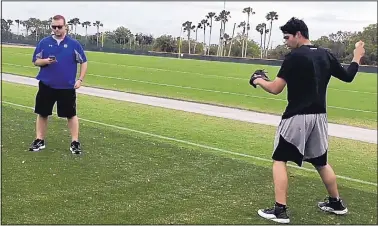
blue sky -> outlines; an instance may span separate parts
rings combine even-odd
[[[182,23],[188,20],[196,24],[210,11],[218,13],[224,8],[224,1],[198,2],[184,2],[180,1],[160,2],[147,1],[143,2],[71,2],[30,2],[24,1],[22,2],[2,2],[2,18],[7,19],[19,19],[23,20],[33,17],[47,19],[56,14],[63,14],[67,19],[77,17],[84,21],[88,20],[92,22],[99,19],[104,25],[101,31],[113,30],[119,26],[124,26],[130,29],[134,34],[138,32],[151,34],[155,37],[165,34],[179,36]],[[377,21],[377,2],[301,2],[250,2],[246,1],[240,2],[225,2],[226,10],[231,11],[231,18],[226,28],[226,33],[232,34],[233,25],[247,19],[247,15],[242,13],[242,9],[249,6],[257,13],[250,18],[251,26],[250,37],[256,41],[260,40],[259,34],[254,29],[258,23],[266,22],[265,15],[270,11],[276,11],[279,16],[279,20],[274,22],[272,36],[273,45],[282,44],[282,36],[278,27],[294,16],[305,20],[310,30],[310,39],[316,39],[323,35],[327,35],[340,30],[345,31],[359,31],[366,26]],[[213,34],[219,33],[220,23],[214,23]],[[203,31],[198,35],[199,40],[203,40]],[[78,33],[84,33],[84,29],[78,27]],[[89,33],[95,33],[95,28],[89,28]],[[211,42],[218,42],[214,34]],[[12,26],[12,30],[16,31],[16,27]]]

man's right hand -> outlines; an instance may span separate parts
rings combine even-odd
[[[35,65],[40,66],[50,65],[51,64],[56,62],[56,60],[53,60],[49,58],[44,58],[46,59],[37,59],[35,63]]]
[[[45,60],[45,64],[51,64],[56,62],[56,59],[46,58],[47,59],[43,59]]]
[[[360,63],[361,58],[364,56],[365,52],[364,46],[364,42],[360,41],[355,44],[355,48],[353,52],[354,54],[353,61],[358,62],[356,63]]]

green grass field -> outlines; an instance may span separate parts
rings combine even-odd
[[[203,61],[128,55],[110,54],[95,52],[88,52],[87,56],[89,60],[88,74],[83,85],[143,94],[228,106],[281,115],[286,106],[286,91],[277,96],[273,96],[260,89],[253,89],[248,83],[251,72],[259,68],[265,68],[273,79],[279,68],[270,66]],[[334,78],[331,79],[328,94],[328,103],[329,121],[336,123],[375,129],[377,128],[377,78],[376,74],[359,73],[353,83],[344,83]],[[3,72],[35,77],[39,69],[31,64],[31,59],[33,49],[2,47],[2,64]]]
[[[84,152],[82,156],[73,156],[68,149],[70,139],[65,120],[52,117],[49,126],[46,149],[36,153],[26,151],[34,138],[35,115],[33,111],[34,101],[37,88],[3,82],[2,87],[2,142],[2,224],[273,224],[257,216],[257,209],[271,206],[274,202],[270,160],[275,129],[274,127],[224,119],[137,104],[87,96],[78,94],[78,105],[80,121],[80,134]],[[336,216],[324,213],[317,209],[316,202],[323,199],[327,193],[316,172],[289,167],[289,210],[293,224],[377,224],[377,145],[330,137],[330,162],[339,176],[339,189],[350,211],[347,216]],[[312,169],[307,163],[304,169]]]

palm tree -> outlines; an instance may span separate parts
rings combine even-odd
[[[28,22],[29,28],[31,29],[32,33],[35,33],[35,40],[38,41],[38,33],[39,35],[38,31],[41,29],[42,25],[42,21],[40,19],[34,18],[29,18],[27,22]]]
[[[99,31],[100,27],[103,27],[103,24],[99,21],[97,21],[93,23],[93,27],[94,25],[97,29],[97,34],[96,32],[97,40],[97,47],[99,44],[99,38],[100,32]]]
[[[256,29],[256,31],[260,33],[260,39],[261,37],[260,44],[260,58],[262,58],[263,50],[263,43],[262,45],[263,40],[264,26],[264,25],[260,23],[260,24],[257,25],[255,29]]]
[[[246,28],[246,22],[244,21],[242,22],[238,25],[238,28],[243,28],[242,33],[242,56],[240,57],[244,57],[244,42],[245,44],[244,39]]]
[[[204,34],[204,38],[203,47],[204,55],[206,55],[206,49],[205,47],[206,43],[205,39],[206,31],[206,26],[209,26],[208,20],[207,19],[203,19],[202,18],[201,23],[203,26]]]
[[[70,19],[67,23],[68,26],[69,24],[69,30],[68,28],[69,32],[67,33],[71,32],[72,33],[74,29],[73,28],[74,24],[74,20],[72,19]]]
[[[87,33],[88,27],[92,26],[91,25],[91,22],[90,21],[86,21],[82,23],[82,27],[85,28],[85,34],[86,40],[88,38]]]
[[[219,52],[221,43],[222,28],[223,24],[221,21],[221,17],[219,16],[215,16],[214,18],[216,22],[220,22],[219,21],[221,22],[220,26],[221,24],[220,29],[220,33],[219,37],[218,42],[217,54],[215,55],[219,56]]]
[[[29,20],[24,20],[26,21],[21,21],[20,24],[25,27],[26,31],[26,37],[27,37],[31,27],[31,24]]]
[[[180,35],[178,39],[178,53],[179,51],[178,58],[182,57],[181,56],[181,52],[182,38],[183,26],[181,26],[180,33]]]
[[[44,20],[41,22],[43,35],[49,34],[52,32],[49,32],[50,26],[50,21],[48,20]]]
[[[270,31],[271,30],[265,28],[267,27],[265,23],[263,23],[261,24],[264,32],[264,45],[263,43],[264,48],[263,48],[265,52],[266,46],[266,33],[267,35]]]
[[[268,42],[267,48],[266,48],[265,52],[266,58],[267,56],[268,50],[270,42],[272,30],[272,24],[274,20],[278,20],[278,16],[277,12],[272,11],[270,12],[266,15],[267,22],[268,21],[270,21],[270,26],[269,30],[270,32]]]
[[[247,7],[245,8],[244,8],[242,12],[245,13],[247,13],[247,33],[245,43],[244,57],[246,57],[246,55],[248,47],[248,39],[250,27],[250,16],[255,14],[255,13],[251,7]]]
[[[50,26],[52,22],[52,21],[53,20],[51,16],[48,20],[49,26],[49,33],[52,34],[52,28]]]
[[[13,24],[13,20],[9,19],[6,21],[9,27]]]
[[[231,50],[233,44],[234,34],[236,26],[236,23],[234,23],[233,31],[231,39],[231,41],[229,49],[228,58],[230,56]]]
[[[75,28],[74,32],[75,36],[76,39],[77,31],[76,33],[77,26],[78,24],[82,24],[81,23],[79,18],[73,18],[72,21],[72,23]]]
[[[211,43],[211,38],[213,23],[213,18],[215,17],[216,13],[214,12],[209,12],[207,16],[206,14],[206,18],[209,19],[210,19],[210,29],[209,42],[208,47],[209,45],[208,51],[208,55],[209,55]]]
[[[222,36],[223,38],[226,30],[226,23],[228,22],[228,18],[231,18],[230,13],[230,11],[226,11],[224,10],[221,12],[225,15],[222,16],[223,28],[223,36]],[[223,49],[225,45],[222,45],[221,48],[222,52],[221,53],[225,52],[223,50]],[[224,55],[223,53],[222,55]]]
[[[8,19],[6,22],[6,23],[9,28],[9,32],[11,30],[10,27],[13,23],[13,20]],[[12,36],[12,32],[10,32],[11,38]]]
[[[201,23],[198,23],[198,24],[195,31],[196,33],[196,39],[194,47],[194,51],[193,51],[195,55],[196,51],[196,47],[198,38],[198,29],[202,29],[203,28]]]
[[[188,52],[189,54],[191,53],[190,49],[191,51],[190,44],[190,39],[191,31],[195,29],[195,25],[192,25],[192,22],[188,21],[186,21],[186,22],[182,24],[183,28],[184,28],[184,32],[187,31],[188,35],[188,50],[189,48]]]
[[[224,44],[221,44],[226,47],[227,47],[227,44],[233,39],[226,33],[225,32],[223,36]],[[226,52],[226,49],[222,50],[223,52],[222,51],[222,56],[225,56]]]
[[[10,29],[8,24],[6,20],[5,19],[1,19],[1,30],[4,31],[2,30],[9,31],[9,29]]]
[[[228,18],[232,16],[230,16],[230,11],[222,10],[216,18],[215,16],[215,21],[219,21],[221,22],[220,35],[219,42],[218,51],[217,55],[221,55],[222,57],[223,48],[223,44],[224,44],[223,40],[225,32],[226,23],[228,22]]]
[[[20,24],[22,21],[18,19],[15,20],[15,21],[17,25],[17,40],[19,37],[18,38],[19,35],[19,28]]]

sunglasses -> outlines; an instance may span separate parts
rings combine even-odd
[[[57,29],[55,28],[61,29],[64,27],[60,25],[58,26],[53,25],[52,27],[51,25],[52,29]]]
[[[289,36],[284,36],[283,39],[288,40],[289,38]]]

